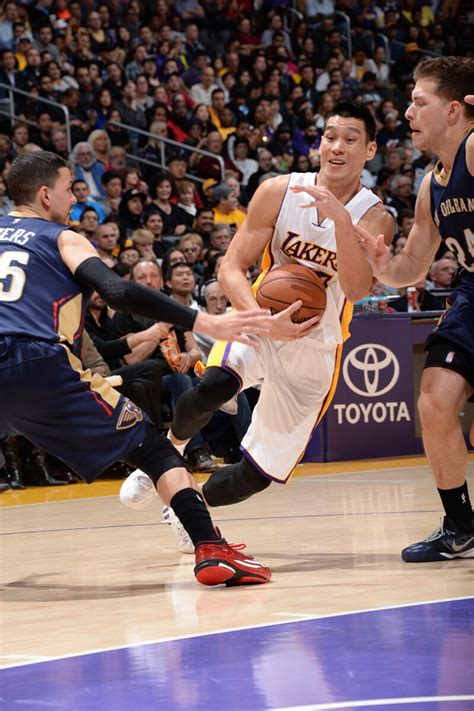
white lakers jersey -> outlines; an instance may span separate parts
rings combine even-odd
[[[319,325],[309,336],[304,339],[306,345],[310,344],[317,348],[332,349],[349,336],[348,327],[352,314],[352,304],[348,302],[340,286],[337,276],[337,264],[336,243],[334,222],[328,218],[320,221],[317,208],[302,208],[301,205],[312,200],[306,193],[293,193],[289,188],[296,185],[315,186],[315,173],[291,173],[288,185],[275,226],[271,241],[267,247],[262,264],[263,271],[289,263],[298,263],[315,270],[325,284],[327,292],[327,307]],[[351,216],[353,223],[357,223],[370,208],[381,201],[374,193],[362,186],[355,196],[345,206]]]

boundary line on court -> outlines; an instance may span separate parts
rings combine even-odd
[[[0,678],[2,670],[13,668],[62,660],[123,649],[130,649],[164,643],[223,634],[251,629],[257,629],[292,624],[301,624],[311,620],[317,621],[330,618],[405,608],[410,607],[441,604],[449,602],[468,600],[474,600],[474,596],[461,596],[457,597],[398,604],[371,608],[318,615],[313,615],[303,620],[286,620],[238,627],[226,628],[211,632],[205,632],[188,635],[180,635],[133,643],[128,645],[119,645],[82,651],[77,653],[48,657],[43,660],[20,664],[7,665],[0,668]]]
[[[342,702],[332,702],[310,705],[286,707],[278,707],[274,711],[329,711],[339,709],[349,709],[359,707],[368,707],[401,705],[418,703],[441,702],[447,701],[452,702],[461,702],[474,700],[474,695],[454,695],[452,696],[406,697],[382,699],[357,700]]]

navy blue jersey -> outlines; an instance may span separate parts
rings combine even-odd
[[[58,237],[68,226],[42,219],[10,215],[0,217],[0,335],[19,335],[47,341],[69,343],[73,348],[82,333],[85,307],[87,302],[88,291],[80,286],[62,260],[58,246]]]
[[[432,174],[430,186],[431,210],[432,216],[442,238],[449,250],[454,253],[459,263],[465,270],[463,278],[474,282],[474,177],[468,170],[466,159],[466,143],[472,130],[457,150],[453,165],[448,178],[443,179],[440,174],[440,166],[436,167]]]

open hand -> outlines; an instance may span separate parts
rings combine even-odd
[[[376,238],[358,224],[354,224],[354,231],[364,254],[372,269],[373,274],[378,277],[386,271],[391,259],[391,253],[390,249],[385,243],[383,234],[379,234]]]
[[[193,331],[199,332],[209,336],[217,340],[234,341],[240,342],[256,348],[256,343],[249,338],[249,334],[263,335],[268,337],[272,323],[272,316],[269,310],[257,309],[242,311],[235,311],[219,315],[213,315],[203,312],[199,312],[194,324]]]
[[[349,213],[342,203],[324,186],[311,186],[297,185],[290,188],[293,192],[298,193],[305,192],[313,198],[313,202],[301,204],[301,208],[306,208],[315,207],[323,212],[324,216],[334,221],[343,219],[350,220]]]

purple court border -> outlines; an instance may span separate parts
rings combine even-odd
[[[150,710],[191,711],[195,709],[245,711],[306,707],[351,709],[372,707],[411,708],[420,711],[462,711],[474,708],[474,604],[472,599],[455,599],[335,615],[293,622],[280,623],[102,651],[0,670],[0,706],[8,710],[47,708],[75,711],[146,711]],[[222,595],[233,594],[223,589]]]

